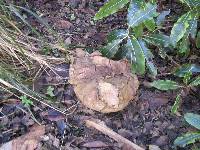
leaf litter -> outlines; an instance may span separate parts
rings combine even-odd
[[[55,111],[44,106],[32,107],[31,109],[36,117],[48,128],[41,142],[40,141],[39,135],[44,135],[44,126],[40,126],[43,128],[38,135],[34,135],[31,131],[33,124],[30,117],[15,107],[19,102],[19,100],[13,101],[9,104],[1,103],[0,116],[0,143],[4,143],[8,141],[12,142],[19,139],[18,144],[20,143],[20,139],[29,135],[31,141],[27,142],[27,146],[32,143],[37,146],[38,149],[44,148],[63,149],[84,149],[85,147],[89,148],[114,149],[121,149],[123,146],[99,132],[93,129],[88,129],[84,124],[84,120],[94,117],[94,118],[104,120],[106,125],[129,140],[145,148],[149,146],[158,149],[171,149],[174,140],[177,136],[186,131],[184,123],[181,117],[171,115],[170,111],[174,101],[175,93],[171,92],[164,93],[157,91],[152,91],[142,86],[141,87],[138,92],[137,101],[131,101],[127,107],[122,111],[105,115],[94,111],[89,110],[84,106],[80,104],[76,106],[76,109],[73,114],[66,117]],[[103,2],[87,0],[80,1],[80,0],[49,1],[41,2],[41,0],[37,0],[29,3],[31,7],[34,7],[44,14],[48,21],[53,24],[64,39],[70,38],[70,43],[75,46],[76,44],[88,47],[99,47],[104,44],[106,34],[114,29],[120,28],[124,26],[123,19],[126,14],[122,11],[102,21],[93,23],[89,21],[94,15],[98,8],[103,5]],[[68,74],[69,64],[61,64],[57,66],[61,72],[60,76],[63,76],[63,79],[50,72],[42,74],[39,79],[35,84],[35,89],[45,94],[48,86],[52,86],[55,89],[50,93],[56,95],[53,104],[64,109],[69,108],[78,102],[74,92],[73,87],[68,84]],[[182,110],[181,115],[185,112],[199,110],[199,105],[194,97],[190,95],[183,98]],[[158,59],[158,66],[162,67],[160,61]],[[63,23],[60,29],[59,22]],[[74,19],[70,20],[73,13]],[[195,107],[191,110],[191,104]],[[140,81],[145,79],[139,77]],[[175,4],[174,8],[178,7]],[[23,122],[26,122],[25,127]],[[166,31],[170,29],[165,28]]]

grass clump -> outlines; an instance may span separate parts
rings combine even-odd
[[[45,21],[44,21],[36,14],[30,10],[26,8],[17,6],[10,4],[8,4],[4,1],[0,1],[0,35],[1,33],[0,40],[0,88],[5,91],[10,92],[16,95],[16,96],[25,95],[50,107],[52,107],[41,100],[44,97],[30,89],[30,85],[32,84],[32,81],[36,79],[39,72],[43,70],[48,68],[52,70],[52,67],[55,61],[59,61],[64,59],[57,59],[53,57],[42,55],[41,51],[43,44],[52,45],[45,42],[45,38],[40,35],[37,31],[35,27],[31,26],[25,18],[20,12],[20,10],[25,11],[36,18],[39,22],[46,26],[49,31],[52,31],[48,26]],[[35,37],[31,37],[21,31],[20,26],[25,25],[28,27]]]

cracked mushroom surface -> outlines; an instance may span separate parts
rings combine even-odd
[[[131,74],[131,69],[129,64],[126,60],[122,60],[118,61],[111,60],[105,57],[102,57],[100,53],[96,51],[91,54],[89,54],[81,49],[76,49],[76,53],[70,66],[69,73],[69,83],[74,86],[74,90],[78,99],[87,107],[94,110],[104,113],[116,112],[121,110],[128,105],[129,101],[133,100],[135,99],[137,88],[138,90],[139,83],[136,75]]]

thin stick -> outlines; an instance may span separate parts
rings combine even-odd
[[[86,126],[88,127],[92,127],[98,130],[104,134],[109,136],[111,138],[118,142],[122,143],[128,146],[130,146],[130,150],[145,150],[145,149],[133,143],[127,139],[118,134],[111,129],[109,128],[104,124],[102,123],[104,122],[99,122],[97,123],[93,121],[89,120],[84,121],[86,122]]]

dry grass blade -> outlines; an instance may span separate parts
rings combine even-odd
[[[23,9],[13,5],[7,4],[3,1],[0,1],[0,34],[1,32],[0,41],[0,88],[5,88],[9,91],[13,90],[18,92],[31,98],[55,110],[64,114],[66,113],[50,105],[45,102],[45,96],[39,94],[29,89],[27,85],[25,85],[21,76],[25,77],[26,79],[30,77],[33,78],[32,75],[34,76],[35,68],[40,68],[44,69],[49,68],[58,76],[53,68],[54,63],[59,61],[60,63],[65,61],[65,60],[39,54],[40,48],[45,41],[41,40],[38,41],[37,38],[33,38],[28,36],[22,32],[18,26],[18,22],[15,21],[13,14],[20,19],[26,25],[30,28],[32,32],[38,36],[36,29],[29,24],[28,21],[21,16],[19,9]],[[35,17],[39,17],[35,13],[31,13]],[[28,74],[23,75],[23,72],[28,72]],[[42,22],[42,18],[39,18],[39,21]],[[26,9],[26,11],[30,13],[30,10]],[[41,39],[41,37],[38,38]]]

